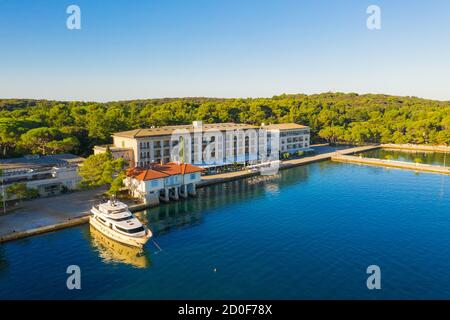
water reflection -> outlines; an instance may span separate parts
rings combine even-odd
[[[145,268],[150,267],[151,263],[147,253],[141,249],[125,245],[111,239],[107,237],[100,232],[96,229],[90,225],[90,232],[91,244],[99,254],[104,263],[122,263],[131,265],[137,268]]]
[[[154,207],[136,214],[143,223],[147,224],[155,235],[166,233],[174,229],[182,228],[202,223],[203,219],[203,214],[212,211],[216,208],[221,207],[228,206],[251,199],[254,199],[278,193],[280,189],[285,187],[303,182],[308,179],[309,173],[309,166],[282,171],[276,175],[264,176],[258,176],[246,179],[233,181],[221,184],[213,185],[199,189],[196,198],[183,199]]]
[[[308,179],[309,167],[305,166],[280,172],[276,175],[264,176],[258,176],[242,180],[238,180],[222,184],[214,185],[199,189],[196,198],[183,199],[165,204],[136,213],[136,217],[149,227],[155,236],[167,233],[171,230],[194,226],[203,222],[203,214],[212,211],[216,208],[230,205],[248,200],[278,193],[281,188],[300,183]],[[149,243],[144,251],[124,245],[108,238],[90,225],[90,238],[92,245],[105,263],[126,263],[138,268],[146,268],[150,266],[149,251],[148,246],[153,244]]]
[[[0,245],[0,273],[3,272],[7,270],[9,266],[8,262],[5,256],[4,249],[4,247]]]
[[[187,226],[196,224],[201,222],[202,216],[200,212],[193,209],[192,203],[189,203],[189,199],[188,200],[180,201],[173,204],[163,204],[158,207],[149,209],[141,213],[142,218],[139,219],[148,225],[152,231],[154,235],[158,235],[166,233],[173,229],[181,228]]]
[[[450,155],[444,153],[423,151],[407,150],[380,149],[379,149],[375,149],[377,150],[373,150],[361,153],[362,156],[365,157],[383,159],[389,159],[397,161],[414,162],[418,162],[426,164],[445,166],[450,166]]]

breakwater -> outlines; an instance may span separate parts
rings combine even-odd
[[[368,158],[355,156],[341,155],[336,154],[332,157],[332,161],[351,163],[355,163],[367,165],[388,167],[402,169],[434,173],[443,174],[450,174],[450,167],[431,165],[427,164],[388,160],[372,158]]]

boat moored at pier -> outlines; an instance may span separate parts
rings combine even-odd
[[[129,210],[127,205],[121,202],[113,200],[94,206],[91,210],[90,224],[106,236],[121,243],[135,247],[142,248],[145,244],[152,236],[152,232],[137,219]]]

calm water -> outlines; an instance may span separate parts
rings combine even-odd
[[[414,162],[418,162],[426,164],[438,165],[443,166],[450,166],[450,154],[440,153],[427,152],[405,151],[394,150],[384,149],[377,149],[366,152],[361,153],[362,156],[372,158],[385,159],[389,159],[397,161]]]
[[[184,299],[259,298],[263,299],[396,298],[450,298],[450,179],[446,176],[355,165],[324,162],[285,171],[272,178],[262,177],[229,183],[201,190],[197,198],[155,208],[141,214],[155,232],[155,239],[163,251],[150,243],[144,256],[138,258],[132,250],[110,244],[84,226],[26,239],[0,246],[0,298],[165,298]],[[366,267],[372,264],[380,265],[382,272],[382,291],[374,292],[366,290]],[[66,267],[72,264],[80,265],[82,273],[82,289],[77,291],[66,290]]]

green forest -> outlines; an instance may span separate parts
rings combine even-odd
[[[184,124],[190,123],[194,120],[202,120],[207,123],[226,122],[247,123],[251,124],[293,122],[311,127],[312,142],[344,143],[348,144],[389,143],[450,144],[450,102],[435,101],[417,98],[370,94],[360,95],[352,93],[326,93],[314,95],[282,95],[268,98],[228,99],[202,98],[177,98],[124,101],[103,103],[93,102],[70,102],[22,99],[0,99],[0,154],[1,158],[19,156],[26,154],[52,154],[70,152],[83,156],[91,155],[93,145],[110,143],[113,132],[153,126]]]

